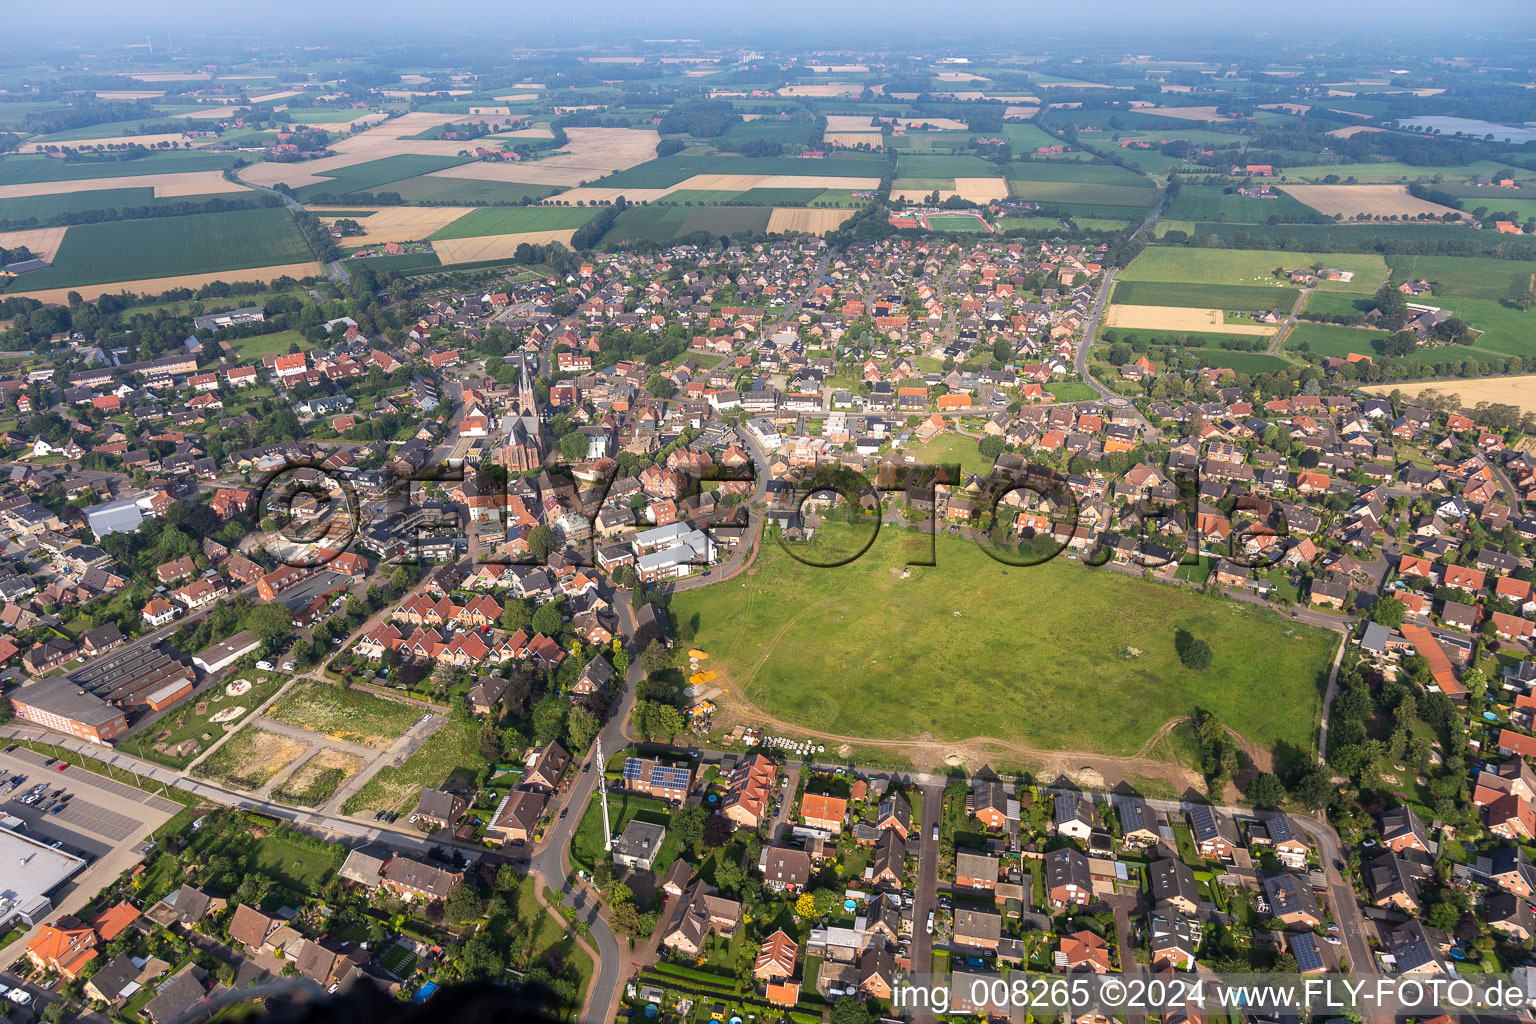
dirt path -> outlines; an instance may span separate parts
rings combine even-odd
[[[1268,772],[1273,770],[1272,756],[1270,752],[1259,745],[1250,741],[1230,727],[1222,725],[1223,730],[1235,741],[1243,752],[1258,770]],[[1160,727],[1137,752],[1137,757],[1145,758],[1179,725],[1193,722],[1190,716],[1182,716],[1171,719]]]
[[[870,739],[820,731],[771,716],[742,698],[737,692],[722,701],[715,725],[728,730],[734,724],[749,725],[790,736],[827,741],[830,752],[849,744],[891,752],[910,760],[918,772],[940,772],[960,764],[972,770],[1002,758],[1028,765],[1044,778],[1065,776],[1084,785],[1113,786],[1122,781],[1153,780],[1164,783],[1180,794],[1191,787],[1203,791],[1203,780],[1198,772],[1176,762],[1145,756],[1146,751],[1184,719],[1174,719],[1160,728],[1151,743],[1135,756],[1110,755],[1089,751],[1040,749],[1001,738],[982,736],[953,741],[937,740],[928,735],[906,739]]]

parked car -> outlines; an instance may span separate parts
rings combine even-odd
[[[932,935],[934,930],[934,920],[935,920],[933,911],[929,911],[926,924],[926,930],[927,934]]]
[[[21,1006],[26,1006],[30,1004],[33,999],[32,995],[21,987],[14,987],[5,992],[5,997],[10,1001]]]

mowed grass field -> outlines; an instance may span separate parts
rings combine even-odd
[[[130,280],[294,264],[314,259],[287,210],[279,207],[141,220],[96,223],[69,227],[51,268],[26,275],[24,283],[28,290],[99,284]]]
[[[1038,749],[1133,754],[1167,721],[1200,707],[1259,744],[1310,746],[1336,637],[1245,604],[1223,602],[1060,559],[1031,569],[1003,566],[966,541],[946,536],[935,538],[935,567],[913,567],[910,578],[900,579],[900,568],[922,557],[928,539],[906,531],[884,530],[869,552],[850,564],[833,569],[805,566],[768,540],[753,570],[723,586],[675,594],[671,609],[682,621],[698,615],[697,647],[708,652],[721,684],[772,716],[824,733],[877,739],[990,737]],[[1179,627],[1209,642],[1215,655],[1210,669],[1197,673],[1182,668],[1173,646]]]
[[[1253,285],[1223,285],[1182,281],[1168,281],[1116,280],[1112,302],[1122,305],[1171,306],[1210,308],[1242,312],[1262,311],[1274,309],[1287,314],[1293,309],[1299,293],[1296,289]]]
[[[812,175],[822,177],[881,177],[886,163],[883,156],[871,154],[858,155],[843,153],[819,159],[804,159],[796,157],[748,157],[728,155],[683,153],[652,160],[593,182],[595,188],[668,188],[696,175],[714,174],[771,175]]]
[[[526,207],[488,207],[472,211],[428,236],[432,240],[463,238],[537,231],[577,229],[597,215],[598,207],[547,207],[531,206]]]
[[[703,207],[677,207],[652,205],[631,207],[620,214],[604,240],[610,242],[641,240],[664,241],[701,230],[714,236],[742,233],[766,233],[772,211],[769,207],[737,207],[725,206]]]
[[[1306,352],[1314,356],[1345,358],[1352,353],[1379,357],[1382,351],[1380,346],[1388,336],[1387,332],[1337,325],[1300,322],[1295,325],[1287,336],[1285,342],[1285,349],[1301,351],[1304,344]]]
[[[1156,196],[1154,184],[1149,178],[1116,165],[1058,161],[1048,162],[1038,160],[1008,164],[1005,170],[1010,196],[1054,205],[1075,204],[1084,207],[1119,207],[1150,208]]]
[[[1273,287],[1283,282],[1273,272],[1280,268],[1306,268],[1315,263],[1355,273],[1351,282],[1318,282],[1317,290],[1372,293],[1388,276],[1387,262],[1378,254],[1280,252],[1260,250],[1186,248],[1178,246],[1149,246],[1117,275],[1117,281],[1169,281],[1232,285],[1261,285]]]

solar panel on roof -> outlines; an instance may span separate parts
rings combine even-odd
[[[1299,970],[1303,972],[1321,970],[1324,966],[1323,959],[1313,936],[1306,934],[1299,934],[1291,938],[1291,946],[1292,952],[1296,959]]]
[[[665,788],[686,788],[688,784],[689,774],[687,769],[665,766],[659,766],[653,771],[651,784]]]
[[[624,764],[623,773],[624,780],[635,780],[639,779],[642,773],[642,762],[636,758],[627,758]]]

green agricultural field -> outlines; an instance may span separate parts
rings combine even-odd
[[[1061,142],[1034,123],[1006,123],[999,133],[983,133],[1004,138],[1011,146],[1015,154],[1033,151],[1038,148],[1057,145]]]
[[[901,178],[944,178],[965,177],[994,178],[1002,176],[1004,169],[997,164],[973,155],[945,155],[903,154],[898,158],[897,175]]]
[[[721,207],[694,207],[682,224],[679,234],[683,235],[701,231],[717,236],[750,233],[765,233],[771,214],[771,207]]]
[[[756,174],[779,175],[850,176],[879,179],[884,172],[885,158],[879,155],[842,153],[820,159],[804,159],[796,157],[745,157],[726,154],[705,155],[685,152],[657,159],[592,182],[593,187],[610,188],[666,188],[699,174]]]
[[[314,258],[288,211],[280,207],[142,220],[95,223],[69,227],[51,268],[26,275],[25,286],[29,289],[41,289],[302,263]]]
[[[1298,322],[1286,336],[1285,345],[1286,350],[1304,351],[1313,356],[1344,358],[1353,353],[1368,355],[1379,358],[1382,354],[1381,345],[1389,335],[1385,332],[1337,325]]]
[[[1523,356],[1536,354],[1536,309],[1523,313],[1516,301],[1529,285],[1536,263],[1486,258],[1394,255],[1389,260],[1394,278],[1423,278],[1431,281],[1433,287],[1432,304],[1448,309],[1483,333],[1476,339],[1475,348],[1488,353]]]
[[[1155,184],[1144,176],[1116,165],[1087,163],[1032,160],[1007,164],[1005,175],[1011,182],[1057,182],[1090,185],[1111,185],[1145,189],[1151,191]]]
[[[1336,248],[1343,252],[1362,252],[1379,251],[1393,242],[1448,241],[1480,248],[1492,249],[1510,239],[1490,231],[1478,232],[1457,224],[1419,223],[1375,224],[1235,224],[1212,222],[1164,222],[1158,220],[1159,238],[1167,230],[1183,230],[1202,241],[1210,237],[1235,248],[1269,243],[1277,250],[1312,252]],[[1319,255],[1325,260],[1338,254]]]
[[[1025,181],[1008,179],[1009,194],[1013,197],[1047,205],[1076,204],[1080,206],[1101,209],[1108,207],[1143,209],[1150,208],[1155,198],[1153,189],[1121,185],[1088,184],[1048,181]]]
[[[431,240],[452,239],[527,232],[575,229],[585,224],[597,214],[598,207],[554,207],[530,206],[526,207],[488,207],[472,211],[429,236]]]
[[[1299,292],[1293,288],[1207,284],[1176,281],[1117,280],[1114,286],[1113,302],[1124,305],[1172,306],[1219,309],[1241,312],[1262,311],[1272,309],[1287,313],[1293,309]]]
[[[1256,198],[1227,193],[1219,186],[1184,185],[1165,211],[1169,218],[1199,221],[1218,221],[1248,223],[1261,223],[1270,217],[1311,217],[1313,211],[1288,195],[1281,193],[1272,198]]]
[[[1310,749],[1336,637],[1245,604],[1224,602],[1061,559],[1028,569],[1001,565],[967,541],[945,535],[935,539],[935,566],[915,566],[906,580],[896,570],[924,556],[927,537],[887,529],[864,557],[834,570],[803,565],[769,540],[751,573],[724,586],[675,594],[671,609],[682,620],[699,619],[696,646],[707,651],[723,685],[772,715],[832,737],[896,739],[928,734],[943,740],[985,736],[1038,749],[1132,755],[1167,722],[1202,707],[1253,742]],[[1215,652],[1212,668],[1196,674],[1182,667],[1173,648],[1177,628],[1206,640]],[[1135,713],[1083,715],[1083,708],[1135,709]],[[912,673],[917,665],[942,666],[930,672]]]
[[[543,199],[555,194],[559,190],[553,186],[424,175],[388,183],[388,188],[381,190],[398,193],[406,203],[426,203],[456,205],[479,205],[501,203],[515,204],[527,199],[531,201]]]
[[[719,139],[725,142],[745,142],[761,140],[802,145],[808,144],[815,130],[815,123],[809,120],[781,121],[774,119],[759,119],[732,125]]]
[[[1387,264],[1381,256],[1374,254],[1279,252],[1264,250],[1210,249],[1151,245],[1118,274],[1118,281],[1185,281],[1227,285],[1276,285],[1282,280],[1273,273],[1276,269],[1309,267],[1314,263],[1355,273],[1352,282],[1319,282],[1319,290],[1373,293],[1387,277]]]
[[[154,153],[135,159],[72,162],[35,155],[14,155],[0,157],[0,184],[19,184],[41,182],[84,180],[98,178],[213,170],[222,170],[233,165],[240,155],[197,151],[175,151]]]
[[[819,188],[773,188],[763,187],[748,190],[736,196],[733,201],[745,204],[767,206],[808,206],[826,191]]]
[[[1193,348],[1185,351],[1198,357],[1204,366],[1231,368],[1234,372],[1253,374],[1266,373],[1284,369],[1290,365],[1289,361],[1279,356],[1256,352],[1248,352],[1228,350],[1217,348]]]
[[[162,208],[179,203],[201,203],[215,198],[232,202],[246,200],[256,206],[257,193],[233,193],[215,196],[195,196],[155,199],[152,187],[118,189],[84,190],[71,193],[0,199],[0,221],[16,221],[36,219],[41,225],[56,217],[90,211],[149,207]]]
[[[1490,161],[1478,161],[1464,166],[1425,167],[1393,162],[1365,163],[1345,163],[1330,165],[1287,166],[1279,169],[1285,178],[1293,180],[1299,179],[1320,180],[1329,175],[1336,175],[1341,179],[1354,178],[1357,183],[1396,183],[1402,181],[1429,180],[1438,175],[1450,182],[1470,182],[1474,176],[1488,176],[1511,167],[1507,165]],[[1526,178],[1536,177],[1536,174],[1527,173]]]
[[[267,717],[338,739],[385,748],[415,723],[420,714],[417,707],[362,691],[324,682],[305,680],[292,687],[267,711]]]
[[[396,155],[341,168],[333,174],[319,173],[328,179],[325,183],[306,186],[296,190],[296,195],[303,201],[310,201],[309,197],[324,194],[339,194],[394,190],[381,187],[394,182],[423,175],[468,162],[467,158],[418,155]]]
[[[713,204],[732,200],[744,193],[740,191],[730,190],[678,190],[667,195],[664,199],[656,201],[669,205],[698,205]]]
[[[1121,156],[1144,174],[1163,176],[1170,170],[1180,165],[1183,161],[1178,158],[1166,155],[1156,150],[1145,150],[1128,148],[1121,151]]]
[[[1364,295],[1355,293],[1325,292],[1317,291],[1308,298],[1305,308],[1307,313],[1329,316],[1339,316],[1362,315],[1368,313],[1375,305],[1374,295]]]
[[[666,241],[676,236],[682,225],[692,213],[694,208],[686,207],[668,207],[652,205],[643,207],[632,206],[621,213],[610,230],[604,237],[611,244],[637,240]]]
[[[1255,340],[1256,335],[1237,335],[1214,332],[1199,332],[1142,328],[1109,327],[1100,329],[1099,342],[1104,343],[1131,338],[1144,339],[1151,343],[1172,344],[1212,350],[1223,350],[1223,342],[1250,344]],[[1047,390],[1056,392],[1058,385],[1047,385]],[[1096,348],[1095,355],[1100,353]]]

